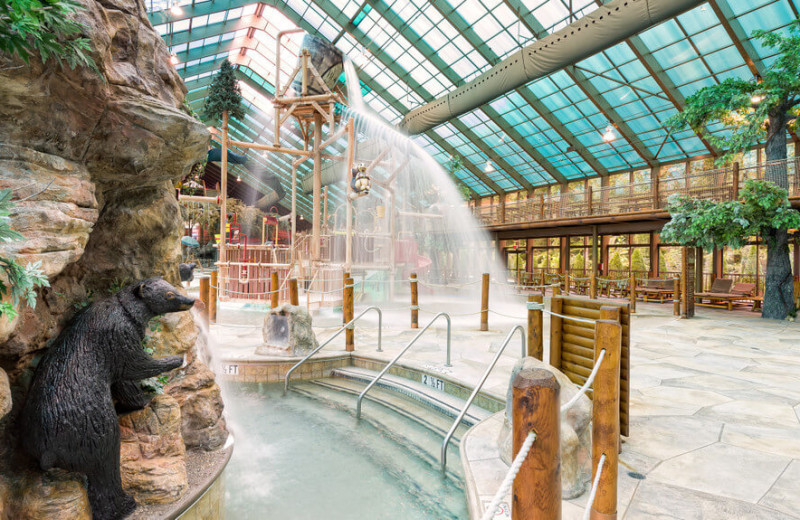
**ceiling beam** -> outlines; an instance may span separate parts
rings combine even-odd
[[[741,25],[735,17],[734,13],[726,3],[715,0],[709,0],[709,4],[740,55],[751,72],[755,76],[761,76],[766,70],[763,64],[757,59],[758,55],[753,46],[749,41],[745,32]]]
[[[426,41],[417,35],[413,31],[409,31],[409,26],[382,0],[367,0],[367,3],[389,22],[395,30],[401,34],[444,76],[452,83],[457,86],[463,83],[463,79],[451,69],[449,65],[428,45]],[[561,174],[542,154],[537,151],[509,124],[488,104],[481,106],[481,108],[497,126],[515,142],[517,146],[558,182],[562,183],[566,180]],[[433,100],[433,96],[425,101]]]
[[[424,99],[429,100],[435,99],[419,84],[390,56],[379,46],[374,43],[359,26],[354,26],[350,33],[357,41],[371,52],[386,68],[390,70],[399,78],[403,78],[407,85],[418,95]],[[534,189],[532,184],[504,161],[478,136],[471,129],[464,127],[464,137],[476,144],[476,146],[499,165],[505,164],[503,171],[523,189]],[[314,2],[329,16],[334,19],[343,19],[345,15],[335,6],[326,0],[318,0]],[[401,112],[407,110],[403,108]]]

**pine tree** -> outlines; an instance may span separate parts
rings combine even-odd
[[[226,59],[222,64],[209,89],[209,93],[205,100],[204,111],[204,119],[212,121],[217,121],[222,118],[223,113],[227,111],[230,118],[240,120],[244,118],[244,114],[241,91],[236,78],[234,69],[230,62]]]

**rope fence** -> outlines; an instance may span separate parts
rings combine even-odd
[[[599,486],[602,474],[604,464],[606,459],[606,455],[602,454],[598,463],[596,473],[588,499],[586,508],[585,508],[582,520],[589,520]]]
[[[493,499],[481,518],[481,520],[491,520],[495,515],[503,498],[510,492],[515,479],[536,439],[536,433],[531,431],[528,434],[521,448],[517,454]]]

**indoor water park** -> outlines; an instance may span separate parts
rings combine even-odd
[[[4,0],[0,6],[0,520],[358,520],[800,520],[800,27],[800,0]]]

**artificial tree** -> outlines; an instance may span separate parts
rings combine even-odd
[[[228,125],[229,117],[240,120],[244,118],[241,90],[235,75],[235,70],[227,59],[222,62],[220,69],[214,77],[204,104],[204,119],[215,122],[222,120],[222,142],[220,216],[220,226],[219,261],[225,261],[225,251],[224,247],[227,224],[227,163]]]
[[[749,237],[758,236],[765,240],[770,248],[774,245],[776,231],[788,235],[788,229],[800,229],[800,212],[791,209],[787,190],[779,187],[774,182],[748,179],[740,194],[740,200],[717,202],[674,195],[670,199],[668,208],[672,218],[664,227],[661,233],[661,241],[706,249],[727,247],[740,248],[747,244]],[[765,293],[762,316],[781,319],[796,314],[791,290],[792,286],[790,279],[788,295],[783,290],[772,292],[773,308],[776,302],[781,309],[786,309],[782,315],[767,315],[766,308],[769,292]]]
[[[688,126],[705,137],[709,142],[727,151],[718,161],[729,162],[738,154],[747,151],[764,139],[767,162],[765,179],[783,189],[788,189],[788,170],[785,162],[776,162],[787,159],[787,132],[795,130],[800,109],[800,27],[796,21],[788,32],[753,31],[753,35],[764,47],[777,50],[777,57],[762,76],[750,79],[730,78],[717,85],[704,88],[687,98],[684,110],[668,122],[669,129],[676,131]],[[763,310],[762,317],[782,319],[793,311],[792,276],[789,254],[787,229],[762,229],[767,246],[767,268]],[[720,121],[730,127],[732,131],[716,135],[708,131],[707,125]],[[693,214],[701,216],[703,207],[698,207]]]

